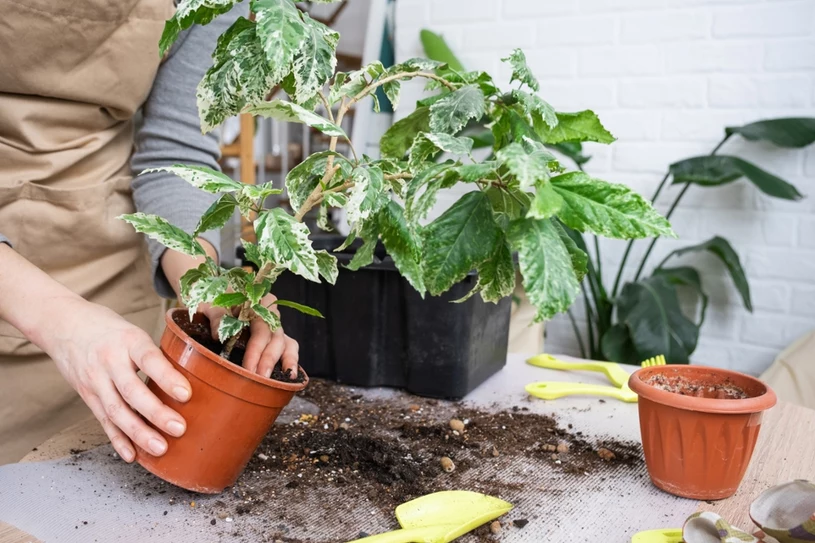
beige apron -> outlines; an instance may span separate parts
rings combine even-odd
[[[801,338],[779,354],[774,362],[761,377],[776,393],[780,400],[810,408],[815,410],[815,331],[812,331]]]
[[[129,164],[133,146],[133,117],[149,95],[159,64],[157,45],[165,20],[173,14],[173,0],[75,0],[67,3],[50,0],[0,0],[0,197],[0,231],[10,239],[16,251],[76,293],[93,302],[107,306],[152,334],[160,318],[161,302],[154,292],[144,239],[116,216],[134,211]],[[46,356],[9,324],[0,320],[0,464],[17,459],[54,433],[88,415],[89,411]]]

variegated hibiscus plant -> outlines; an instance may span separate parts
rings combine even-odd
[[[342,249],[359,237],[364,243],[348,266],[352,271],[372,263],[376,244],[380,239],[402,275],[422,294],[441,295],[475,269],[479,280],[468,297],[477,293],[487,302],[496,302],[514,292],[517,262],[528,297],[541,321],[568,309],[578,295],[588,258],[573,241],[574,230],[620,239],[674,235],[668,222],[642,197],[625,186],[595,179],[580,171],[566,172],[547,145],[590,141],[608,144],[615,140],[592,111],[560,113],[536,94],[540,86],[519,49],[504,59],[512,69],[511,90],[500,90],[491,74],[479,71],[462,73],[437,62],[415,58],[388,68],[376,61],[352,73],[335,73],[338,33],[310,17],[291,0],[251,0],[251,18],[240,18],[220,37],[212,57],[214,62],[196,90],[202,129],[208,132],[231,116],[244,113],[304,124],[330,136],[330,149],[312,155],[286,175],[285,187],[294,211],[263,208],[264,199],[280,192],[270,184],[252,185],[239,183],[219,172],[204,167],[179,165],[165,168],[200,189],[220,195],[190,234],[157,217],[138,213],[122,217],[137,229],[172,249],[194,256],[207,256],[195,237],[205,231],[223,227],[237,209],[254,223],[257,243],[244,242],[247,258],[257,266],[257,272],[223,268],[211,259],[182,278],[181,294],[192,315],[200,303],[241,308],[236,317],[224,317],[218,331],[227,357],[237,338],[252,319],[261,318],[274,330],[282,325],[277,315],[259,302],[285,269],[312,281],[337,281],[337,260],[331,253],[312,248],[309,229],[301,220],[319,205],[319,227],[328,229],[327,208],[344,208],[352,231]],[[396,109],[402,81],[425,79],[428,94],[410,115],[395,123],[381,138],[381,159],[358,155],[342,126],[349,109],[370,95],[376,109],[379,88]],[[184,28],[210,22],[242,0],[181,0],[161,39],[160,52],[164,53]],[[473,157],[474,140],[466,136],[468,125],[487,123],[494,136],[494,147],[485,161]],[[461,184],[466,186],[465,194],[432,222],[425,221],[439,191]],[[335,152],[339,138],[349,142],[350,157]],[[273,88],[279,84],[289,98],[268,100]],[[314,309],[283,300],[276,302],[319,316]]]

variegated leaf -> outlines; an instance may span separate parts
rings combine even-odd
[[[525,190],[534,186],[540,180],[548,180],[550,176],[549,164],[554,158],[551,154],[546,151],[536,151],[529,153],[520,143],[513,143],[499,150],[496,154],[497,158],[504,164],[517,179],[520,185],[521,190]]]
[[[294,103],[277,99],[252,105],[244,109],[245,113],[267,117],[287,122],[295,122],[305,124],[319,130],[328,136],[337,137],[347,137],[343,130],[328,120]]]
[[[280,208],[261,211],[254,225],[258,238],[258,246],[263,255],[273,262],[275,266],[287,269],[294,273],[312,281],[319,282],[319,269],[316,255],[309,238],[309,229],[307,225],[296,221],[293,217]]]
[[[458,134],[471,119],[479,120],[486,112],[485,97],[479,86],[467,85],[455,91],[445,95],[430,106],[430,129],[434,133]]]
[[[234,195],[229,193],[223,195],[211,205],[200,219],[192,237],[196,237],[203,232],[222,228],[233,216],[238,203]]]
[[[381,237],[387,251],[400,273],[424,298],[425,289],[421,266],[421,240],[407,225],[402,207],[396,201],[389,201],[380,212],[377,217],[377,222]]]
[[[172,166],[147,169],[143,171],[140,175],[156,172],[166,172],[174,174],[199,189],[213,194],[229,192],[240,191],[244,185],[221,172],[205,166],[189,165],[185,165],[178,164]]]
[[[443,133],[420,133],[415,139],[409,151],[409,169],[414,172],[418,171],[424,162],[441,152],[448,152],[457,155],[467,155],[471,152],[473,144],[473,140],[465,137],[456,137]]]
[[[163,57],[176,40],[181,31],[186,29],[195,24],[206,25],[219,15],[226,13],[231,10],[234,5],[243,0],[181,0],[177,3],[175,15],[165,23],[165,27],[159,42],[159,56]]]
[[[295,56],[302,46],[306,38],[307,30],[300,11],[291,0],[252,0],[252,10],[256,15],[256,19],[259,38],[267,58],[270,77],[274,84],[279,83],[291,70]]]
[[[252,306],[252,310],[269,326],[270,330],[275,331],[280,328],[281,324],[280,318],[277,314],[260,304],[256,304]]]
[[[354,186],[349,190],[346,210],[348,222],[352,224],[359,223],[376,214],[387,201],[387,187],[384,181],[383,171],[375,167],[359,166],[353,170],[352,175]]]
[[[206,275],[190,283],[186,293],[182,288],[181,295],[182,301],[189,310],[190,318],[194,315],[199,305],[203,303],[211,303],[220,295],[225,294],[229,287],[229,283],[227,277],[220,275]]]
[[[344,97],[353,98],[363,91],[367,85],[375,80],[385,72],[385,66],[379,61],[375,61],[358,70],[348,73],[338,73],[330,90],[329,96],[329,100],[332,104]]]
[[[159,216],[136,212],[138,213],[118,216],[119,219],[129,223],[138,231],[157,241],[169,249],[174,250],[192,256],[205,256],[206,252],[197,240],[192,236]]]
[[[339,40],[339,34],[326,26],[303,13],[302,17],[306,28],[306,36],[294,61],[293,70],[296,89],[293,99],[300,104],[304,104],[313,98],[333,75],[336,67],[336,47]]]
[[[338,272],[337,259],[326,251],[321,249],[320,251],[316,251],[316,255],[318,267],[318,271],[321,277],[330,284],[335,284],[338,277]]]
[[[507,57],[501,60],[509,63],[513,69],[511,81],[518,81],[526,85],[534,91],[538,91],[540,86],[538,81],[529,68],[526,57],[521,49],[516,49]]]
[[[245,327],[249,326],[250,322],[241,320],[238,319],[229,315],[223,316],[218,329],[219,340],[223,343],[225,343],[230,339],[240,333]]]

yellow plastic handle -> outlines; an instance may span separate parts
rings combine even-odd
[[[683,539],[683,531],[680,529],[666,529],[664,530],[653,530],[639,533],[633,536],[631,543],[682,543]]]
[[[633,403],[637,401],[637,395],[630,390],[626,391],[615,387],[599,385],[575,383],[563,382],[538,382],[529,384],[525,388],[528,393],[536,397],[547,400],[553,400],[567,396],[578,395],[589,395],[611,397],[626,402]]]
[[[347,543],[435,543],[443,541],[445,535],[450,532],[453,527],[446,525],[436,526],[402,529],[370,536]]]
[[[592,371],[604,373],[612,383],[619,387],[628,381],[630,375],[617,364],[612,362],[600,362],[596,361],[576,362],[566,362],[548,354],[541,354],[527,360],[528,364],[543,368],[567,371]]]

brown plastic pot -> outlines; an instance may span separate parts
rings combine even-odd
[[[236,481],[263,438],[267,434],[281,410],[290,402],[296,392],[303,390],[309,383],[286,383],[264,378],[218,356],[191,338],[173,321],[173,314],[183,309],[173,309],[166,314],[166,328],[160,343],[162,352],[190,382],[193,395],[187,403],[178,402],[161,390],[154,382],[148,381],[148,387],[163,402],[176,411],[185,419],[187,426],[185,434],[178,439],[159,430],[168,442],[167,452],[162,456],[156,457],[136,446],[136,460],[148,471],[177,486],[196,492],[212,494],[221,492]]]
[[[732,371],[700,366],[681,366],[669,365],[640,369],[631,376],[629,383],[631,389],[639,395],[639,411],[642,440],[647,468],[652,481],[658,488],[677,496],[702,500],[717,500],[732,496],[740,484],[748,466],[756,444],[764,411],[776,405],[776,395],[767,385],[753,377]],[[684,377],[696,384],[705,386],[730,385],[741,388],[749,397],[744,399],[715,399],[682,395],[648,385],[647,380],[655,374]]]

